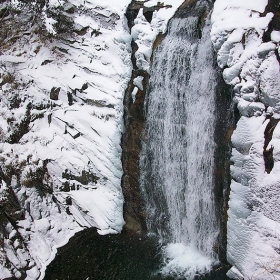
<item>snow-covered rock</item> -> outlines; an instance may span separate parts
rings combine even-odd
[[[235,94],[234,100],[240,113],[241,117],[232,136],[232,143],[233,147],[231,172],[232,178],[228,215],[228,243],[227,254],[229,263],[233,266],[227,275],[233,279],[280,279],[280,253],[279,249],[280,239],[280,204],[279,189],[280,181],[279,170],[280,155],[278,150],[279,134],[280,87],[279,58],[279,32],[270,24],[274,16],[272,5],[268,0],[248,0],[244,1],[216,0],[212,17],[212,27],[211,38],[217,53],[218,64],[223,70],[223,75],[226,82],[233,86]],[[279,4],[275,4],[278,8]]]
[[[123,94],[131,74],[130,47],[130,39],[124,15],[128,0],[110,1],[88,1],[70,0],[68,1],[49,1],[48,6],[38,7],[36,1],[30,5],[38,9],[37,15],[33,13],[30,7],[20,1],[14,1],[1,4],[1,8],[8,7],[6,14],[2,15],[2,32],[7,31],[6,36],[1,36],[0,75],[0,112],[1,188],[1,221],[0,278],[11,277],[30,279],[42,278],[45,266],[53,259],[57,247],[66,243],[74,233],[86,227],[96,226],[101,234],[120,232],[124,223],[122,214],[123,200],[121,189],[121,178],[122,174],[120,141],[122,129]]]

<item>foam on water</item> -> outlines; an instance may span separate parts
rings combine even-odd
[[[210,272],[213,264],[216,260],[208,257],[198,251],[195,247],[183,245],[182,243],[171,243],[163,248],[163,253],[165,257],[164,261],[164,265],[159,271],[162,275],[166,276],[171,275],[175,278],[181,278],[183,277],[187,279],[192,279],[199,274],[205,274]]]

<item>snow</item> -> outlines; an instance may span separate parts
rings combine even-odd
[[[122,207],[122,200],[120,196],[118,202],[116,199],[117,194],[110,191],[104,186],[100,185],[94,192],[82,191],[72,191],[67,194],[73,199],[76,204],[82,206],[83,210],[87,215],[87,220],[90,216],[96,224],[99,234],[117,233],[121,231],[123,223],[121,218],[119,216],[115,211],[116,207],[111,203],[112,201],[116,204],[118,204],[117,208]],[[121,226],[118,228],[111,228],[111,221],[115,221],[116,219],[120,219],[120,221],[114,223]],[[71,211],[72,206],[69,210]]]
[[[54,28],[54,24],[58,22],[52,18],[48,18],[45,14],[45,25],[48,32],[52,34],[56,34],[56,32]]]
[[[136,77],[133,81],[133,84],[139,88],[137,89],[143,90],[143,84],[142,84],[144,77],[140,76]]]
[[[252,58],[258,57],[256,53],[268,52],[275,49],[275,45],[271,42],[267,43],[262,43],[262,34],[268,27],[268,25],[274,15],[272,13],[268,13],[264,16],[260,16],[259,12],[263,12],[264,8],[267,4],[266,0],[262,1],[246,1],[242,4],[239,4],[239,1],[232,3],[228,1],[219,1],[215,2],[212,18],[212,23],[211,38],[214,46],[217,51],[217,59],[218,63],[221,68],[229,67],[224,70],[224,78],[227,83],[235,85],[239,83],[238,75],[246,63]],[[246,42],[242,44],[242,40],[243,36],[248,38]]]
[[[263,42],[263,34],[268,29],[268,25],[274,15],[265,11],[268,1],[264,0],[244,1],[216,0],[212,16],[212,26],[211,37],[213,45],[217,52],[217,63],[223,70],[223,76],[225,81],[233,86],[235,95],[234,100],[240,113],[241,117],[232,136],[232,144],[231,173],[232,179],[228,213],[227,236],[228,245],[227,254],[228,261],[232,266],[227,275],[234,279],[279,279],[280,275],[278,270],[280,257],[277,247],[280,241],[278,230],[280,227],[279,194],[279,148],[277,148],[279,139],[279,125],[277,125],[267,148],[274,147],[273,155],[274,165],[270,173],[265,171],[264,154],[264,132],[271,118],[278,119],[280,98],[279,93],[280,87],[279,80],[279,63],[275,54],[278,47],[279,38],[279,31],[273,29],[270,42]]]
[[[280,31],[272,31],[271,36],[271,40],[277,43],[279,43],[280,41]]]
[[[123,200],[120,185],[122,173],[120,140],[122,131],[122,103],[123,95],[131,73],[130,50],[130,36],[126,31],[124,13],[129,1],[108,2],[101,6],[97,1],[68,1],[78,10],[73,17],[76,25],[89,26],[89,31],[81,36],[76,35],[75,41],[60,39],[59,35],[51,40],[40,41],[36,35],[23,44],[20,40],[16,42],[13,49],[2,53],[0,57],[2,78],[7,73],[12,73],[19,87],[13,89],[13,84],[7,83],[0,88],[2,114],[0,126],[5,133],[1,139],[1,168],[7,173],[9,165],[21,169],[18,178],[14,178],[8,187],[12,189],[25,215],[24,219],[17,221],[18,232],[25,241],[28,251],[17,249],[20,243],[12,225],[8,223],[6,229],[12,242],[6,241],[5,251],[0,252],[0,257],[8,256],[8,261],[15,266],[10,272],[1,265],[1,275],[12,275],[19,277],[22,269],[27,271],[27,279],[43,279],[45,268],[55,256],[56,249],[66,243],[72,235],[86,227],[97,226],[100,234],[119,233],[124,223],[122,214]],[[22,136],[18,143],[8,143],[7,140],[12,130],[8,118],[14,118],[14,123],[19,123],[26,114],[26,107],[29,102],[32,104],[30,130]],[[42,179],[44,186],[52,191],[43,190],[29,179],[39,170],[43,169],[47,159],[46,173]],[[95,14],[104,13],[109,19],[115,12],[119,13],[119,19],[110,24],[101,22]],[[18,108],[7,108],[12,97],[18,95],[21,99]],[[8,198],[6,194],[7,184],[1,180],[1,199],[5,202]],[[50,92],[54,87],[59,88],[58,100],[50,100]],[[96,176],[96,181],[80,179],[84,171]],[[48,31],[52,33],[53,19],[45,17]],[[63,5],[63,1],[50,1],[51,6]],[[98,29],[101,34],[97,36],[91,35],[92,29]],[[68,104],[69,94],[73,95],[73,105]],[[63,176],[66,171],[74,177],[68,179]],[[66,202],[69,197],[73,200],[70,206]],[[68,183],[70,191],[63,190]]]
[[[268,0],[249,0],[245,1],[241,0],[237,0],[233,1],[229,0],[225,0],[221,1],[221,0],[215,3],[215,5],[214,12],[217,13],[220,11],[233,8],[237,8],[239,10],[244,8],[249,10],[254,11],[261,13],[263,13],[268,3]]]
[[[134,22],[131,32],[132,37],[137,44],[138,48],[135,55],[136,59],[136,64],[138,68],[149,72],[150,68],[150,62],[152,51],[153,45],[156,38],[159,33],[164,33],[166,30],[168,21],[173,15],[177,9],[183,2],[182,0],[168,0],[164,1],[164,5],[169,7],[163,7],[153,13],[153,17],[151,23],[147,21],[143,14],[143,8],[140,9],[138,14]],[[157,6],[158,2],[153,0],[144,3],[144,7],[150,7]]]
[[[132,92],[132,94],[133,104],[135,102],[137,91],[138,93],[138,88],[136,87],[135,86]]]
[[[11,272],[8,270],[9,269],[2,266],[0,268],[0,275],[5,278],[8,278],[12,276]],[[1,261],[3,261],[2,259]]]

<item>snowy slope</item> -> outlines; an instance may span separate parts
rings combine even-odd
[[[5,213],[9,212],[10,192],[18,203],[16,212],[21,212],[16,218],[14,213],[4,223],[3,247],[1,251],[2,266],[0,276],[19,276],[27,273],[26,279],[34,279],[38,277],[42,268],[52,259],[56,247],[62,245],[77,231],[85,227],[96,226],[101,234],[120,232],[124,223],[122,215],[123,199],[120,184],[122,174],[120,141],[122,129],[122,99],[126,84],[130,77],[131,64],[130,59],[130,37],[127,32],[124,12],[129,1],[118,1],[118,6],[107,3],[100,5],[99,1],[74,1],[52,1],[51,5],[63,10],[64,15],[68,13],[73,21],[73,31],[50,35],[43,29],[38,32],[36,25],[23,27],[18,31],[20,35],[10,48],[3,49],[0,57],[1,65],[1,87],[0,91],[1,121],[1,168],[4,174],[1,187],[1,205]],[[55,30],[48,19],[46,23],[50,31]],[[21,5],[22,13],[28,13]]]
[[[45,266],[54,258],[56,248],[65,244],[74,233],[86,227],[96,226],[101,234],[120,232],[124,223],[122,214],[123,198],[121,191],[121,178],[122,174],[120,141],[122,131],[123,95],[131,74],[131,39],[124,14],[130,0],[106,1],[90,0],[86,1],[76,0],[60,1],[50,0],[48,6],[40,7],[36,3],[26,5],[19,1],[14,0],[0,3],[0,13],[2,21],[0,63],[0,146],[1,152],[0,163],[0,278],[11,277],[30,279],[43,279]],[[151,48],[157,34],[165,29],[168,20],[182,1],[173,1],[172,7],[160,10],[154,13],[152,22],[148,23],[139,13],[138,21],[145,25],[146,33],[133,31],[134,39]],[[147,1],[145,5],[157,5],[156,1]],[[145,37],[151,31],[150,38]]]
[[[228,260],[233,266],[227,275],[236,279],[280,279],[280,200],[279,191],[280,179],[279,175],[280,163],[279,145],[280,137],[279,113],[280,107],[279,40],[279,31],[269,25],[274,16],[267,0],[248,0],[244,1],[216,0],[212,17],[212,27],[211,38],[217,53],[217,59],[219,66],[223,69],[223,75],[226,82],[234,87],[235,96],[234,100],[240,113],[241,117],[232,136],[232,143],[233,147],[231,173],[232,179],[228,215]]]

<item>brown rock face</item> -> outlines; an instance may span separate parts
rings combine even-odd
[[[139,155],[141,148],[141,138],[145,121],[144,112],[144,101],[149,79],[149,75],[143,71],[136,71],[134,70],[129,84],[125,94],[124,105],[125,110],[124,114],[125,132],[122,138],[122,145],[123,153],[122,158],[124,174],[122,180],[122,185],[125,202],[124,205],[124,218],[126,222],[125,230],[131,230],[135,232],[146,230],[145,219],[145,212],[140,190],[139,185],[139,177],[140,173],[139,162]],[[133,79],[138,76],[144,77],[143,82],[143,90],[138,89],[134,104],[132,97],[132,92],[134,88]]]
[[[133,65],[133,69],[131,79],[126,90],[124,100],[124,120],[125,130],[122,139],[122,161],[124,174],[122,178],[122,187],[124,198],[124,217],[126,224],[123,230],[135,232],[142,232],[146,230],[145,215],[145,210],[144,203],[141,196],[141,191],[139,185],[140,168],[139,163],[139,156],[141,149],[141,139],[145,122],[144,107],[144,102],[149,82],[149,74],[143,70],[139,70],[136,64],[135,53],[138,49],[137,44],[132,40],[131,44],[132,50],[131,60]],[[141,7],[142,8],[147,21],[151,21],[153,11],[163,8],[169,8],[162,3],[158,3],[156,6],[147,8],[143,6],[145,2],[132,1],[127,9],[126,14],[129,31],[133,26],[135,20]],[[132,93],[135,87],[133,84],[133,80],[138,77],[142,77],[143,90],[138,88],[135,99],[133,103]],[[156,40],[156,42],[160,42],[162,40]]]
[[[216,92],[216,107],[218,108],[216,114],[215,143],[217,144],[214,157],[215,163],[214,175],[215,181],[215,202],[217,209],[217,215],[220,225],[220,233],[217,245],[215,249],[221,263],[226,264],[227,262],[226,256],[227,238],[227,214],[231,179],[230,170],[231,144],[231,136],[236,127],[236,123],[240,117],[238,110],[232,100],[231,92],[232,92],[231,87],[225,84],[218,66],[216,66],[217,72],[216,78],[218,82]]]

